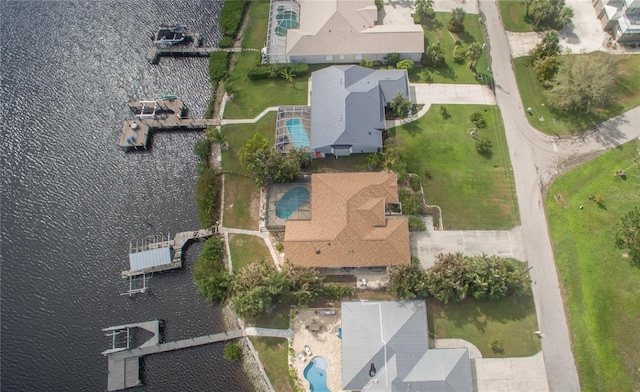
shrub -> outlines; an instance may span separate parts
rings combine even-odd
[[[221,301],[227,298],[233,285],[233,279],[226,269],[224,259],[225,254],[224,249],[224,243],[220,238],[212,237],[205,242],[203,249],[194,267],[194,279],[198,287],[199,292],[210,302],[214,302]]]
[[[221,32],[226,36],[235,37],[237,32],[247,3],[246,1],[230,0],[226,0],[224,3],[220,12],[219,21]]]
[[[484,155],[489,154],[491,153],[492,147],[491,141],[486,137],[482,136],[481,136],[476,139],[476,148],[477,152]]]
[[[391,53],[389,53],[386,57],[386,61],[387,65],[394,67],[396,66],[396,65],[400,60],[400,54],[395,52]]]
[[[454,62],[459,64],[463,64],[465,62],[466,58],[466,54],[467,50],[466,46],[462,45],[461,46],[457,46],[454,51]]]
[[[417,216],[408,216],[409,231],[425,231],[426,229],[426,224],[424,220]]]
[[[195,143],[194,148],[194,153],[202,160],[206,161],[208,158],[210,151],[210,142],[206,139],[200,139]]]
[[[226,343],[224,350],[224,358],[230,362],[235,362],[239,360],[241,356],[242,352],[242,351],[239,345],[236,342]]]
[[[418,76],[420,84],[421,83],[431,83],[433,80],[433,78],[430,72],[427,68],[423,68],[419,73]]]
[[[210,227],[214,225],[217,219],[217,215],[220,199],[219,195],[221,186],[220,175],[218,171],[209,167],[199,177],[196,184],[195,195],[195,199],[198,213],[198,217],[201,227]]]
[[[209,61],[209,77],[211,86],[217,86],[219,81],[223,79],[227,76],[228,62],[229,56],[227,52],[221,51],[217,51],[211,53]]]
[[[275,249],[279,252],[282,252],[284,250],[284,246],[282,242],[281,241],[277,241],[275,245]]]
[[[470,116],[470,121],[474,124],[475,124],[477,128],[485,128],[486,126],[486,122],[483,117],[481,112],[477,111],[474,111]]]
[[[404,59],[406,60],[402,60],[396,63],[396,68],[399,69],[404,69],[409,70],[413,68],[414,64],[414,62],[413,61],[409,59]]]
[[[309,68],[308,64],[274,64],[265,66],[259,65],[249,70],[248,75],[249,79],[254,80],[260,80],[278,77],[284,77],[283,74],[285,71],[296,76],[303,76],[309,74]]]
[[[354,297],[354,292],[353,288],[348,286],[334,283],[328,283],[323,286],[323,290],[322,295],[327,298],[338,300],[342,298],[349,297]]]
[[[410,184],[412,189],[417,192],[421,190],[421,184],[420,180],[418,176],[412,176],[410,179]]]
[[[399,92],[390,100],[389,105],[395,117],[400,118],[405,118],[409,116],[412,105],[410,101],[406,98]]]
[[[442,105],[441,107],[440,105],[439,111],[443,119],[447,120],[450,116],[448,109],[446,105]]]
[[[420,199],[419,194],[415,193],[410,190],[406,189],[401,189],[399,193],[400,199],[402,205],[403,215],[418,215],[423,212],[422,203]]]
[[[381,10],[383,7],[383,0],[375,0],[375,3],[377,10]]]
[[[223,38],[219,40],[218,45],[218,47],[223,48],[228,48],[233,46],[234,41],[233,37],[228,36],[224,36]]]
[[[419,297],[425,298],[429,294],[426,288],[426,275],[418,263],[410,263],[412,264],[393,266],[389,268],[389,287],[391,292],[400,299],[409,299]]]
[[[448,30],[454,33],[460,33],[464,32],[464,25],[465,11],[459,7],[452,10],[451,17],[448,23]]]
[[[367,61],[363,59],[361,59],[359,64],[360,66],[368,68],[374,68],[374,62],[372,61]]]

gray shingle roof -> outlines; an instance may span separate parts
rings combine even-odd
[[[343,302],[342,307],[342,374],[343,390],[393,391],[410,392],[416,391],[429,392],[472,392],[471,368],[467,349],[428,349],[426,306],[425,301],[405,301],[403,302]],[[369,373],[373,366],[375,374]]]
[[[384,108],[388,101],[398,92],[408,97],[408,79],[406,70],[375,70],[353,65],[329,67],[312,73],[311,120],[311,137],[310,146],[312,150],[334,145],[359,145],[372,146],[377,148],[382,147],[379,132],[385,127]]]

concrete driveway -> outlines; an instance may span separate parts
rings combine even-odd
[[[602,26],[596,15],[595,9],[590,3],[583,0],[567,0],[566,5],[574,10],[573,22],[560,31],[560,44],[563,51],[570,49],[572,53],[591,52],[601,50],[605,50],[608,35],[603,31]],[[539,43],[544,35],[544,32],[537,32],[517,33],[507,31],[507,36],[511,50],[511,54],[514,58],[528,55],[529,51]]]
[[[460,252],[466,255],[479,255],[486,254],[512,258],[522,261],[526,261],[522,234],[520,226],[510,230],[501,231],[495,230],[445,230],[441,231],[433,229],[432,219],[427,217],[427,232],[410,232],[410,241],[411,255],[420,258],[423,268],[429,268],[434,265],[437,255],[443,253],[455,253]]]
[[[485,85],[459,84],[442,84],[412,83],[410,86],[411,93],[414,97],[416,103],[421,104],[425,106],[417,113],[405,119],[397,120],[387,120],[386,125],[387,129],[399,125],[417,120],[427,112],[432,104],[473,104],[496,105],[495,97],[491,89]]]
[[[530,357],[492,358],[482,358],[480,351],[474,344],[462,339],[439,339],[435,341],[436,348],[468,348],[471,362],[473,383],[475,392],[545,392],[549,391],[542,352]]]
[[[433,8],[437,12],[451,12],[455,8],[461,8],[468,14],[477,14],[479,13],[477,0],[435,0]]]

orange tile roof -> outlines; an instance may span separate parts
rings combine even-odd
[[[385,216],[385,203],[399,202],[396,174],[387,172],[368,173],[325,173],[312,175],[311,190],[311,221],[290,221],[286,222],[284,243],[286,258],[294,264],[315,267],[363,267],[408,264],[410,260],[408,223],[407,217],[395,216]]]

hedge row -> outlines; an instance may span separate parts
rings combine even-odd
[[[247,1],[239,0],[226,0],[223,5],[220,13],[219,22],[222,33],[226,36],[235,38],[242,19],[245,8],[248,3]]]
[[[257,66],[251,69],[248,73],[249,79],[254,80],[259,80],[272,78],[281,77],[284,70],[288,70],[292,74],[296,76],[303,76],[309,74],[309,66],[306,64],[276,64],[272,65],[262,66]]]

